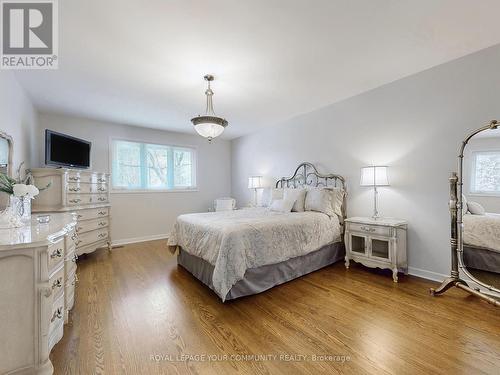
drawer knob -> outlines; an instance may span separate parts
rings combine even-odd
[[[80,191],[82,189],[78,188],[69,188],[69,191],[76,192]]]
[[[98,214],[102,216],[108,214],[104,211],[99,211]]]
[[[55,321],[57,319],[61,319],[62,317],[62,307],[58,308],[56,311],[55,310],[51,319],[51,323]]]
[[[72,262],[76,263],[76,262],[78,259],[78,255],[74,254],[73,259],[72,257]]]
[[[99,186],[98,191],[102,192],[106,192],[108,190],[106,188],[100,187]]]
[[[77,234],[75,233],[73,233],[72,237],[71,235],[71,240],[75,241],[77,237]]]
[[[60,257],[62,257],[62,249],[59,249],[55,250],[51,253],[50,258],[52,259]]]
[[[52,285],[52,289],[58,288],[62,287],[62,278],[58,278],[58,279],[54,281]]]
[[[83,240],[79,240],[75,242],[75,245],[78,246],[82,241]]]
[[[100,201],[106,201],[107,199],[108,198],[100,197],[97,199]]]
[[[69,180],[72,181],[80,181],[80,177],[69,177]]]
[[[78,232],[82,230],[83,228],[79,226],[79,227],[76,228],[76,232]]]
[[[107,237],[107,234],[106,233],[102,233],[98,235],[99,238],[103,238]]]
[[[100,182],[104,182],[107,180],[103,178],[98,178],[97,181]]]
[[[79,214],[77,216],[78,220],[79,219],[83,217],[83,215]]]
[[[99,222],[98,225],[100,226],[104,226],[108,224],[105,222]]]
[[[72,199],[68,201],[71,203],[77,203],[81,202],[81,199]]]

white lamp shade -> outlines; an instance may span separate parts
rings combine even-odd
[[[258,189],[263,188],[262,181],[262,176],[250,176],[248,182],[248,188],[253,189]]]
[[[387,173],[387,166],[370,166],[368,167],[363,167],[361,170],[361,177],[360,186],[388,186],[389,184]]]
[[[203,137],[208,138],[215,138],[222,134],[224,130],[224,128],[222,125],[214,123],[201,123],[194,126],[197,133]]]

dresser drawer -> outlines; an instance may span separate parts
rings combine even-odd
[[[69,183],[67,186],[67,192],[70,194],[89,194],[94,193],[103,194],[108,192],[108,187],[106,183]]]
[[[95,193],[104,194],[108,192],[108,185],[105,183],[103,183],[95,184],[94,183],[90,185],[90,189],[92,193]]]
[[[58,326],[63,320],[64,316],[64,293],[61,293],[61,294],[58,298],[54,300],[52,307],[52,310],[50,315],[49,330],[49,336],[51,335]]]
[[[67,204],[70,206],[76,206],[87,205],[92,204],[92,195],[73,194],[69,194],[67,197]]]
[[[70,194],[84,194],[91,193],[91,188],[90,184],[80,183],[68,183],[67,188],[67,192]]]
[[[77,218],[79,222],[84,220],[88,220],[92,219],[105,217],[109,216],[109,209],[108,207],[104,207],[102,208],[89,209],[79,210],[77,213]]]
[[[71,251],[71,249],[75,247],[75,242],[77,238],[77,235],[75,229],[72,230],[72,231],[68,233],[65,237],[65,241],[66,255]]]
[[[105,217],[96,219],[91,220],[83,221],[78,222],[76,229],[78,235],[94,230],[100,229],[108,227],[109,223],[108,217]]]
[[[63,262],[64,258],[64,237],[61,237],[61,239],[54,243],[48,246],[48,269],[49,275]]]
[[[49,285],[52,290],[53,295],[56,300],[64,290],[65,271],[65,267],[62,267],[52,275],[49,280]]]
[[[93,194],[91,195],[92,203],[96,204],[101,203],[108,203],[109,201],[108,195],[106,194]]]
[[[390,227],[380,226],[361,224],[355,223],[348,223],[348,230],[353,232],[357,232],[365,234],[370,234],[384,236],[390,236],[391,234],[391,229]]]
[[[69,280],[71,275],[76,272],[77,265],[76,262],[77,258],[76,252],[73,251],[70,257],[66,258],[65,263],[65,268],[64,266],[66,280]]]
[[[93,184],[106,183],[107,181],[107,175],[99,173],[79,172],[71,172],[67,174],[67,182],[70,183],[95,183]]]
[[[84,205],[104,203],[108,203],[108,196],[105,194],[86,194],[88,195],[80,194],[69,194],[67,200],[67,204],[70,206],[79,206]]]
[[[81,234],[78,239],[77,244],[77,248],[80,247],[99,241],[107,240],[109,237],[109,233],[107,228],[103,229],[101,229]]]
[[[63,331],[64,315],[65,311],[64,306],[65,303],[64,298],[64,294],[61,295],[53,304],[52,308],[52,312],[50,316],[48,339],[48,349],[50,353],[55,344],[59,342],[63,336]]]

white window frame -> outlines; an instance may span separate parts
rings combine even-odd
[[[115,187],[113,183],[113,177],[111,174],[111,186],[110,193],[115,194],[160,193],[193,192],[198,192],[198,146],[160,143],[148,141],[149,140],[111,137],[109,140],[109,157],[108,159],[109,169],[113,174],[113,167],[114,145],[115,141],[122,141],[134,143],[147,144],[183,149],[189,149],[193,151],[193,164],[195,169],[192,177],[194,178],[194,187],[184,188],[158,189],[131,189]]]
[[[470,174],[470,187],[469,191],[470,195],[477,196],[481,196],[500,197],[500,191],[496,192],[491,192],[479,191],[475,189],[476,168],[476,164],[477,156],[481,154],[500,154],[500,149],[495,149],[491,150],[472,151],[472,158]]]

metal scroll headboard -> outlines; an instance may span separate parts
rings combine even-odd
[[[294,173],[291,177],[283,177],[276,182],[276,188],[294,188],[310,186],[317,187],[336,187],[341,188],[345,191],[342,207],[342,213],[344,220],[346,217],[346,199],[347,191],[345,178],[336,174],[320,174],[314,165],[308,162],[302,162],[296,169]]]

